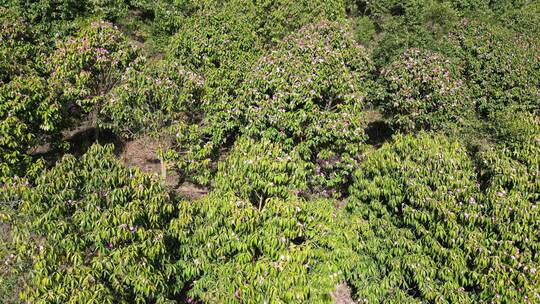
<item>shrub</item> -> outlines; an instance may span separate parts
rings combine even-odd
[[[127,66],[135,57],[136,53],[119,30],[110,23],[102,21],[95,21],[80,30],[77,35],[59,43],[56,50],[45,62],[50,74],[49,82],[52,90],[58,92],[59,98],[73,110],[79,109],[82,114],[89,113],[95,105],[100,103],[102,98],[116,83]]]
[[[372,67],[368,55],[364,49],[355,43],[347,29],[330,23],[323,23],[315,26],[309,26],[285,39],[277,50],[259,60],[256,68],[248,77],[242,88],[239,107],[246,115],[245,133],[254,137],[265,138],[275,142],[281,142],[286,150],[297,149],[303,159],[313,162],[319,175],[314,179],[320,184],[331,187],[344,184],[360,153],[360,148],[366,137],[364,131],[366,124],[362,113],[364,102],[370,87],[369,73]]]
[[[384,113],[387,117],[389,124],[395,129],[407,132],[425,129],[441,129],[450,122],[455,122],[468,110],[473,108],[469,98],[459,70],[441,56],[433,52],[417,49],[409,49],[401,56],[388,65],[381,73],[383,85],[387,90],[381,103]]]
[[[92,8],[93,13],[107,20],[114,20],[127,14],[129,8],[128,3],[130,1],[120,0],[88,0],[89,4]]]
[[[351,191],[352,196],[347,208],[352,214],[361,218],[366,223],[360,233],[363,238],[358,250],[367,262],[358,270],[358,278],[352,281],[360,299],[365,298],[370,302],[389,301],[394,303],[414,300],[427,301],[444,300],[452,302],[470,301],[476,298],[469,291],[475,286],[468,268],[468,241],[477,234],[473,224],[480,220],[481,206],[477,203],[479,190],[471,163],[464,149],[443,137],[420,133],[417,137],[397,135],[391,144],[387,144],[367,157],[358,168]]]
[[[483,237],[490,246],[486,248],[489,255],[482,267],[478,279],[482,288],[480,293],[483,298],[498,300],[504,302],[535,302],[540,300],[539,290],[540,278],[538,271],[540,267],[540,258],[538,254],[540,239],[537,232],[540,228],[540,212],[538,205],[540,198],[540,133],[536,132],[536,138],[529,138],[520,144],[512,143],[509,147],[497,148],[485,152],[481,155],[482,165],[482,179],[485,183],[486,193],[485,203],[486,207],[484,227],[486,232]]]
[[[458,11],[463,12],[485,12],[489,10],[489,7],[490,1],[486,0],[451,0],[450,2]]]
[[[18,0],[12,0],[11,6],[15,7],[22,13],[24,18],[33,24],[39,24],[43,26],[47,26],[55,21],[66,20],[73,20],[87,11],[88,5],[88,1],[84,0],[83,1],[73,0],[40,0],[36,1]]]
[[[180,246],[180,256],[189,262],[185,269],[194,280],[188,295],[196,299],[211,303],[294,302],[306,302],[329,303],[331,290],[344,279],[347,266],[355,259],[346,243],[357,236],[349,230],[350,225],[343,215],[329,206],[330,202],[322,200],[308,202],[292,198],[285,200],[274,198],[269,199],[263,209],[259,210],[248,201],[229,193],[215,192],[200,200],[181,204],[182,215],[171,223],[171,231],[177,235],[179,242],[188,241]]]
[[[358,250],[367,261],[352,281],[360,298],[367,298],[371,301],[392,300],[402,302],[406,298],[424,301],[474,302],[525,302],[536,297],[538,282],[538,258],[535,253],[537,237],[534,233],[538,228],[538,209],[534,206],[538,198],[538,149],[527,157],[529,167],[505,160],[484,165],[494,169],[489,173],[482,174],[482,180],[487,180],[485,193],[481,191],[471,161],[461,146],[438,135],[420,133],[417,137],[397,135],[392,144],[388,144],[367,157],[361,164],[356,172],[356,179],[351,190],[352,198],[347,208],[353,214],[367,222],[360,232],[363,237]]]
[[[536,2],[532,2],[518,9],[505,10],[501,12],[497,15],[498,21],[514,31],[521,34],[532,38],[540,36],[540,29],[534,25],[540,23],[540,3]]]
[[[204,167],[212,161],[227,144],[233,142],[239,133],[246,134],[255,139],[266,139],[281,145],[286,152],[296,149],[302,158],[316,165],[320,173],[313,181],[329,186],[343,185],[359,156],[360,145],[365,139],[364,131],[365,123],[362,112],[365,98],[370,87],[369,73],[372,69],[368,54],[362,47],[355,43],[347,28],[333,23],[324,22],[317,25],[308,26],[284,40],[275,51],[261,58],[246,78],[239,90],[239,96],[236,100],[221,105],[221,110],[208,113],[201,124],[180,130],[178,134],[185,134],[178,139],[178,146],[186,150],[179,158],[179,166],[193,171],[200,170],[210,177],[212,172]]]
[[[501,110],[509,106],[516,106],[519,110],[538,111],[538,99],[540,95],[540,72],[538,58],[540,44],[535,40],[521,35],[497,25],[489,25],[464,19],[461,25],[451,36],[451,40],[456,46],[455,54],[463,60],[464,74],[467,79],[472,96],[478,103],[480,112],[485,115],[495,111]]]
[[[17,242],[20,257],[28,256],[32,263],[32,279],[22,296],[22,300],[34,303],[75,303],[84,302],[117,303],[165,303],[172,298],[173,292],[182,289],[182,282],[172,280],[176,270],[171,261],[174,246],[166,229],[171,218],[175,216],[176,208],[169,196],[154,179],[135,170],[125,168],[114,158],[112,146],[102,147],[95,144],[79,161],[68,154],[55,167],[42,173],[33,184],[23,187],[18,196]]]
[[[28,153],[29,149],[34,147],[49,135],[58,134],[62,119],[62,113],[61,106],[58,101],[49,98],[46,81],[39,76],[16,76],[8,83],[0,86],[0,182],[7,177],[15,175],[24,175],[28,166],[32,163],[32,159]]]
[[[398,2],[396,12],[392,15],[384,14],[380,16],[376,15],[371,17],[376,23],[378,30],[378,34],[375,38],[372,44],[374,49],[374,60],[377,66],[382,68],[411,48],[419,48],[428,50],[438,52],[448,47],[445,44],[447,34],[454,26],[458,19],[458,13],[447,2],[443,2],[427,0]],[[372,2],[376,5],[379,1]]]
[[[257,3],[257,11],[259,34],[264,38],[267,43],[276,43],[291,33],[296,31],[303,27],[313,23],[317,23],[324,20],[335,21],[345,18],[346,6],[346,0],[317,0],[313,1],[303,0],[280,0],[276,1],[270,0],[264,0]]]
[[[240,198],[250,200],[255,206],[260,208],[267,199],[274,197],[285,199],[307,188],[308,164],[303,161],[295,151],[286,154],[279,145],[267,141],[255,142],[249,138],[242,138],[237,140],[233,148],[224,161],[219,163],[215,186],[217,190],[225,192],[230,191]]]
[[[229,1],[220,6],[201,10],[184,21],[179,31],[171,38],[168,56],[174,58],[186,67],[204,75],[206,82],[207,101],[204,106],[203,112],[212,114],[219,112],[236,98],[236,90],[251,67],[263,51],[263,41],[258,35],[255,21],[256,5],[250,1]]]
[[[142,135],[156,135],[174,123],[191,123],[198,114],[199,103],[202,97],[204,89],[204,83],[202,78],[196,74],[185,69],[177,62],[166,61],[150,62],[144,59],[138,59],[129,66],[119,83],[107,96],[100,114],[101,118],[100,125],[105,128],[109,128],[126,139],[136,138]]]
[[[15,76],[28,72],[32,66],[32,60],[36,52],[36,46],[34,45],[33,36],[30,31],[27,23],[11,9],[0,8],[0,83],[5,83],[10,81]]]
[[[493,113],[490,115],[489,120],[492,132],[496,142],[497,142],[503,146],[514,149],[519,149],[532,143],[540,138],[540,123],[537,116],[527,112],[520,112],[510,107],[504,110]]]
[[[261,41],[257,36],[254,11],[256,6],[251,3],[237,3],[240,1],[231,1],[218,8],[203,10],[189,17],[178,31],[171,39],[170,43],[171,47],[167,51],[170,56],[176,58],[188,68],[206,72],[222,67],[229,68],[246,68],[240,62],[244,62],[252,56],[258,57],[261,50]]]

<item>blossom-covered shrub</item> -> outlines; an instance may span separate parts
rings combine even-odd
[[[127,169],[114,158],[112,146],[103,147],[95,145],[78,161],[71,155],[66,156],[51,169],[45,171],[32,183],[20,188],[19,194],[13,196],[18,202],[18,220],[15,227],[20,258],[29,257],[33,268],[31,272],[32,280],[21,295],[24,301],[35,303],[86,303],[90,302],[109,303],[170,303],[175,293],[183,287],[183,282],[175,281],[176,268],[171,263],[175,246],[167,231],[169,220],[175,216],[176,206],[155,179],[134,169]]]
[[[360,231],[359,253],[366,261],[351,281],[355,287],[359,298],[366,298],[370,301],[443,301],[469,303],[484,302],[535,302],[538,295],[538,272],[539,262],[537,254],[539,213],[537,208],[538,196],[538,146],[530,151],[524,164],[499,154],[493,160],[486,155],[480,180],[487,181],[480,187],[472,162],[463,147],[439,135],[420,133],[417,137],[398,135],[391,144],[387,144],[366,158],[359,167],[351,191],[352,197],[347,207],[353,216],[358,216],[366,222]]]
[[[464,19],[459,27],[450,37],[452,42],[455,46],[455,53],[463,62],[464,74],[467,79],[472,97],[477,103],[482,114],[488,114],[494,111],[502,110],[508,106],[514,106],[521,110],[534,111],[539,111],[540,83],[540,72],[538,56],[540,49],[540,42],[532,37],[523,36],[501,26],[486,24],[476,21]]]
[[[308,164],[302,160],[296,152],[285,153],[279,145],[265,140],[257,142],[249,138],[240,138],[235,144],[225,160],[219,163],[215,184],[216,190],[225,192],[232,191],[237,197],[248,200],[257,207],[263,206],[267,199],[274,197],[283,198],[293,196],[302,190],[306,190],[309,171]]]
[[[265,139],[280,144],[285,151],[296,150],[303,159],[315,165],[318,172],[312,179],[313,183],[332,187],[345,184],[361,151],[361,143],[365,141],[363,111],[364,101],[372,84],[369,77],[372,66],[366,50],[354,42],[348,28],[334,23],[323,22],[316,25],[311,25],[290,36],[278,45],[277,49],[260,59],[246,77],[239,91],[239,97],[231,102],[222,105],[221,109],[208,113],[201,124],[179,130],[178,148],[183,152],[178,153],[179,166],[190,171],[201,170],[207,176],[212,176],[207,166],[227,144],[233,142],[239,133],[246,134],[255,139]]]
[[[308,302],[331,303],[330,291],[345,278],[344,274],[356,258],[347,244],[356,238],[351,225],[343,213],[331,207],[331,202],[324,200],[306,201],[294,198],[284,200],[276,198],[270,198],[260,211],[247,200],[240,198],[229,192],[215,192],[197,201],[181,203],[181,216],[171,223],[171,233],[176,235],[181,244],[179,256],[184,258],[187,263],[184,269],[194,281],[187,295],[207,303],[219,303]]]
[[[32,160],[28,153],[30,149],[42,141],[48,135],[58,133],[62,118],[61,106],[57,100],[49,98],[46,81],[42,78],[37,76],[16,76],[9,82],[0,86],[0,182],[7,177],[15,175],[24,175],[27,167],[31,164]]]
[[[79,31],[77,35],[59,43],[56,50],[46,59],[45,64],[50,74],[49,83],[52,91],[56,91],[63,103],[69,106],[71,110],[86,113],[90,112],[101,99],[119,80],[126,67],[136,57],[136,52],[123,35],[113,24],[102,21],[94,21]]]
[[[165,131],[166,128],[174,123],[189,123],[197,119],[199,104],[204,93],[204,80],[196,74],[187,70],[177,62],[171,61],[165,61],[151,62],[141,58],[128,67],[117,86],[106,96],[104,105],[100,113],[101,119],[100,123],[102,127],[109,128],[126,139],[130,139],[143,135],[150,135]]]
[[[459,70],[448,61],[438,54],[429,51],[417,49],[410,49],[383,69],[381,74],[382,84],[386,91],[380,103],[390,125],[395,129],[407,132],[425,129],[440,129],[444,127],[450,122],[455,122],[466,112],[474,108],[469,98]]]
[[[361,144],[366,140],[364,129],[366,125],[363,112],[364,101],[371,87],[369,77],[372,67],[369,57],[364,48],[355,43],[347,27],[342,27],[336,24],[323,22],[316,25],[309,26],[286,38],[279,46],[277,50],[261,58],[242,86],[238,108],[245,112],[246,123],[242,127],[245,133],[253,137],[263,138],[276,142],[280,142],[286,150],[296,149],[303,159],[311,162],[316,166],[317,174],[313,179],[315,183],[332,187],[344,184],[361,151]]]

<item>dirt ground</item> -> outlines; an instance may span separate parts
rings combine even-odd
[[[142,138],[124,143],[118,158],[123,161],[126,165],[139,168],[144,172],[157,175],[159,177],[161,173],[161,166],[157,154],[159,147],[159,143],[157,140],[148,138]],[[167,178],[164,184],[183,196],[190,199],[196,199],[201,197],[208,193],[208,190],[187,182],[181,182],[180,177],[174,170],[169,169],[167,172]]]

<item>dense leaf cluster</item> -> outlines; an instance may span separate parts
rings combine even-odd
[[[407,132],[418,130],[441,129],[449,122],[455,122],[467,112],[471,110],[473,105],[470,100],[466,86],[463,82],[460,70],[453,67],[449,61],[434,53],[418,49],[409,49],[399,58],[385,67],[382,71],[383,86],[386,88],[381,107],[389,118],[390,125],[397,129]]]
[[[368,259],[354,283],[360,297],[373,301],[409,301],[413,299],[435,301],[444,299],[454,302],[526,302],[530,299],[538,299],[538,224],[538,143],[531,143],[519,153],[514,150],[501,154],[487,153],[484,158],[486,189],[482,191],[472,165],[463,147],[442,137],[422,133],[416,137],[400,136],[371,155],[360,165],[351,191],[352,199],[347,208],[353,214],[359,215],[367,224],[361,232],[365,239],[360,248]],[[521,162],[514,158],[521,153],[525,154]],[[368,280],[363,273],[375,273]]]
[[[526,0],[379,0],[113,0],[0,0],[0,303],[410,303],[540,303],[540,62],[540,3]],[[126,166],[120,159],[149,171],[160,171],[162,179]],[[114,142],[104,147],[93,142]]]
[[[126,169],[112,154],[112,146],[104,147],[94,146],[78,161],[72,156],[66,156],[53,168],[45,172],[31,184],[26,183],[17,195],[19,218],[24,221],[16,232],[20,253],[31,256],[34,274],[32,284],[22,295],[23,300],[35,303],[118,303],[145,303],[149,301],[165,302],[173,282],[174,267],[171,263],[172,255],[167,229],[169,221],[174,217],[177,208],[169,196],[155,180],[133,169]]]

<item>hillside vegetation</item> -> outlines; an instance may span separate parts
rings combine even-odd
[[[536,0],[120,0],[0,0],[0,303],[534,303],[540,303],[540,1]]]

